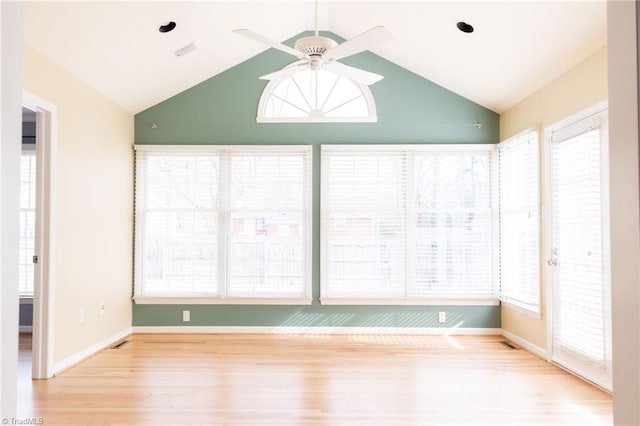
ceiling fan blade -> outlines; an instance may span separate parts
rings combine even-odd
[[[247,29],[234,29],[233,32],[244,37],[261,43],[282,51],[286,53],[290,54],[301,59],[306,57],[303,53],[288,46],[276,41],[256,33]]]
[[[358,35],[353,38],[342,43],[326,51],[323,57],[328,60],[337,60],[366,50],[375,45],[390,41],[393,39],[390,31],[385,26],[376,26]]]
[[[382,75],[377,74],[342,64],[338,62],[333,62],[322,65],[324,70],[336,73],[344,76],[354,81],[362,83],[366,85],[371,85],[379,81],[384,78]]]
[[[283,77],[287,76],[296,72],[300,71],[306,67],[308,67],[308,61],[298,61],[282,69],[259,77],[260,79],[267,80],[272,80]]]

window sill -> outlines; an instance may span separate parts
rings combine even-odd
[[[520,313],[538,320],[542,320],[541,312],[534,310],[514,302],[507,301],[502,299],[501,304],[502,306],[509,309]]]
[[[19,303],[20,305],[27,304],[33,304],[33,296],[20,296],[19,299]]]
[[[198,304],[213,305],[225,304],[230,305],[312,305],[312,299],[299,297],[295,298],[253,298],[231,297],[227,298],[215,297],[143,297],[140,296],[132,298],[136,304],[155,304],[178,305],[194,305]]]
[[[460,305],[471,306],[497,306],[501,302],[496,298],[472,299],[423,298],[419,299],[387,298],[325,298],[320,299],[321,305],[380,305],[403,306],[456,306]]]

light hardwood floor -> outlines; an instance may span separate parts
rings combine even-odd
[[[52,379],[22,382],[19,392],[19,417],[42,417],[44,424],[77,425],[450,425],[612,425],[612,401],[610,395],[524,351],[511,349],[500,342],[505,339],[495,336],[282,335],[204,335],[132,335],[121,349],[107,349]]]

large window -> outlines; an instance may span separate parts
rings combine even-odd
[[[538,132],[531,130],[527,130],[501,143],[498,148],[499,158],[499,201],[500,223],[500,268],[501,298],[503,302],[511,307],[538,315],[540,311],[539,236],[539,199]]]
[[[311,296],[310,245],[311,195],[311,152],[309,147],[172,147],[138,146],[136,157],[136,243],[135,294],[137,302],[152,298],[204,298],[212,302],[251,303],[251,299],[259,299],[262,304],[274,298],[279,303],[305,303]]]
[[[36,201],[36,155],[35,148],[23,150],[21,158],[20,183],[20,230],[19,253],[19,295],[28,297],[33,296],[34,290],[34,270],[33,257],[35,254],[35,223]]]
[[[494,303],[498,296],[495,273],[496,269],[497,238],[493,205],[494,182],[492,171],[494,146],[370,146],[350,146],[326,145],[322,147],[321,249],[322,303],[338,303],[342,301],[370,299],[367,303],[388,303],[393,299],[422,303],[437,303],[439,299],[467,299],[476,303]]]
[[[321,173],[320,252],[321,297],[323,303],[439,304],[444,303],[494,304],[500,301],[539,314],[538,142],[536,132],[524,132],[498,146],[489,145],[322,145]],[[230,147],[226,146],[180,147],[137,146],[136,177],[136,233],[135,296],[142,304],[185,297],[204,303],[310,303],[311,297],[311,147],[259,146]]]

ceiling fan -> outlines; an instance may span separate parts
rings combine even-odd
[[[233,30],[234,33],[277,49],[297,57],[299,60],[280,70],[261,76],[260,79],[271,80],[286,76],[305,69],[329,71],[346,77],[352,80],[368,85],[374,84],[384,77],[377,74],[337,62],[337,60],[356,54],[376,45],[392,40],[391,32],[383,26],[376,26],[362,33],[351,39],[339,44],[335,41],[327,37],[319,36],[317,21],[317,3],[316,1],[315,22],[315,35],[298,39],[293,48],[271,39],[246,29],[239,29]]]

